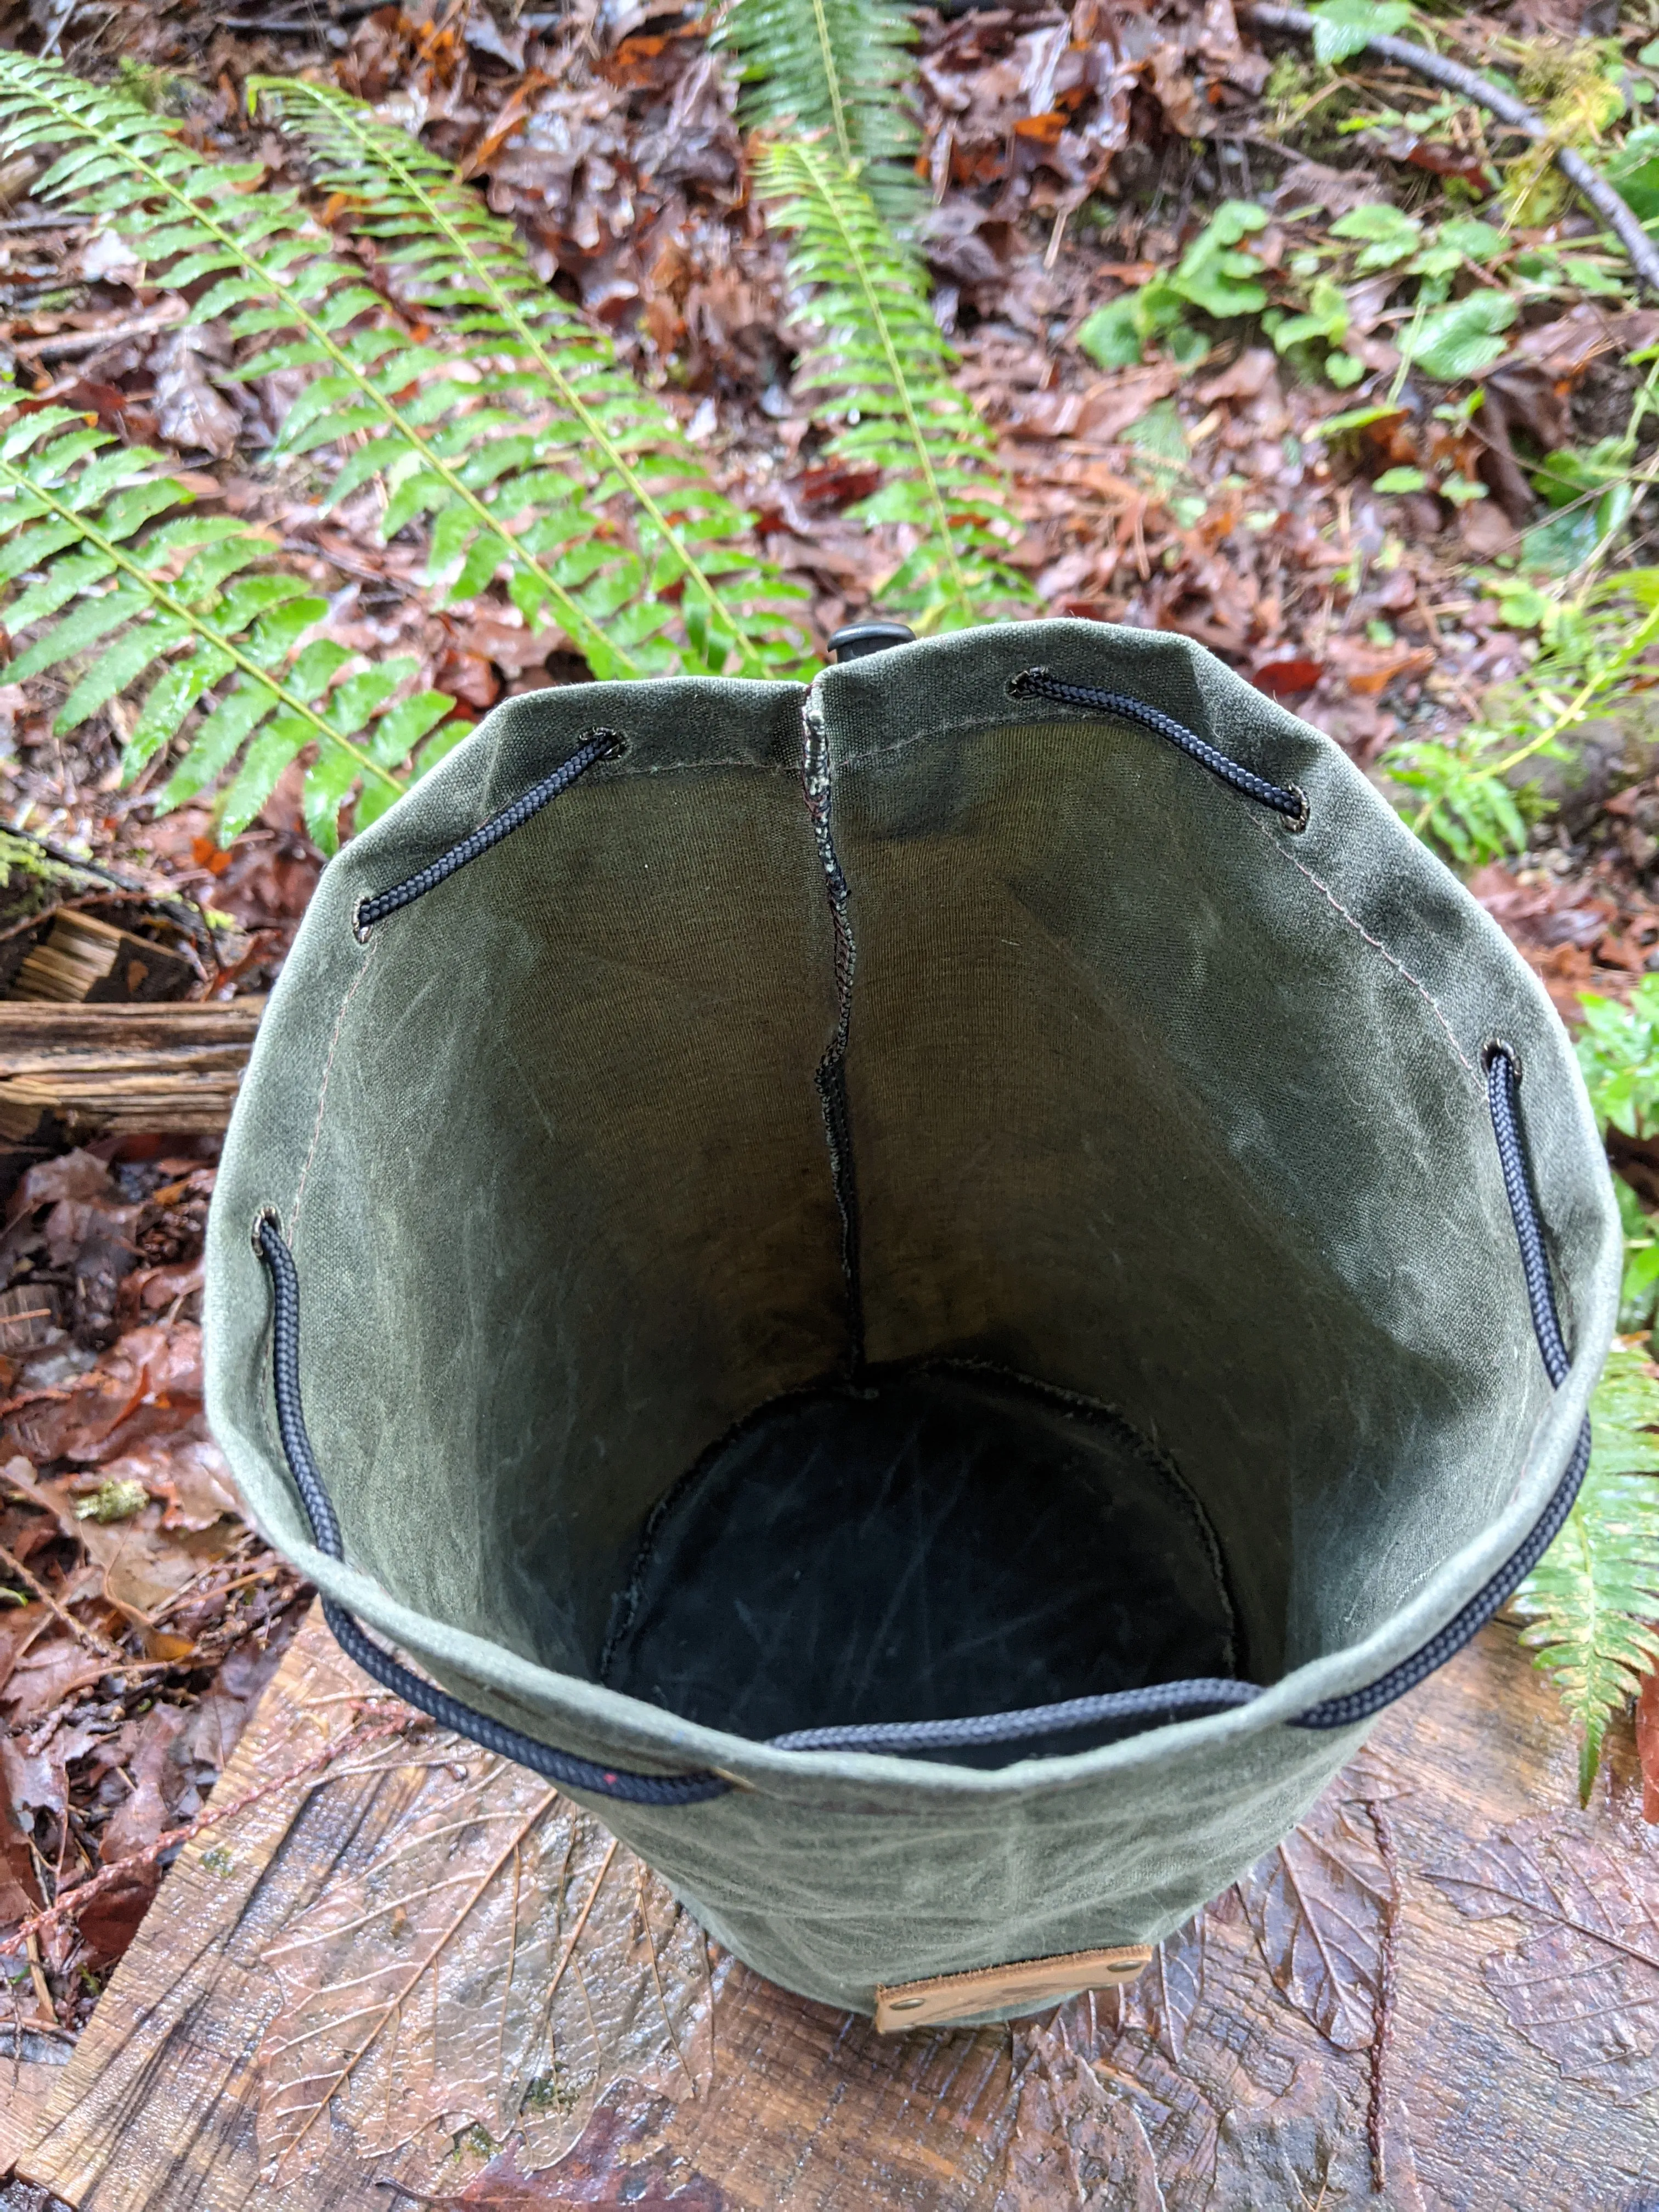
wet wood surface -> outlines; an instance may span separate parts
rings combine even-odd
[[[619,2078],[560,2164],[533,2172],[521,2147],[464,2132],[440,2179],[406,2148],[367,2157],[361,2117],[343,2096],[321,2106],[301,2162],[262,2175],[258,2129],[261,2043],[283,2002],[270,1953],[295,1922],[374,1859],[400,1815],[398,1775],[370,1759],[318,1769],[319,1753],[357,1719],[367,1686],[313,1618],[292,1648],[217,1790],[222,1804],[309,1765],[185,1848],[68,2064],[58,2068],[16,2161],[16,2176],[84,2212],[380,2212],[635,2204],[695,2212],[848,2212],[849,2207],[1156,2212],[1306,2212],[1365,2204],[1415,2212],[1654,2212],[1659,2206],[1659,1841],[1643,1824],[1629,1744],[1620,1741],[1590,1808],[1576,1805],[1573,1743],[1551,1695],[1501,1624],[1384,1721],[1291,1843],[1161,1953],[1132,1990],[1085,1997],[1019,2027],[878,2036],[871,2022],[786,1995],[730,1961],[714,1973],[709,2075],[678,2100]]]
[[[0,1138],[26,1142],[48,1118],[81,1140],[100,1134],[221,1131],[228,1126],[264,1001],[249,997],[224,1004],[96,1005],[0,1001]]]

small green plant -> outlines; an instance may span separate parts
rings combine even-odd
[[[1414,830],[1460,863],[1471,866],[1510,855],[1524,848],[1529,821],[1538,818],[1543,803],[1517,772],[1535,758],[1571,759],[1571,738],[1594,714],[1603,713],[1629,694],[1640,678],[1643,659],[1659,641],[1659,570],[1640,568],[1589,581],[1574,601],[1540,601],[1540,647],[1523,680],[1489,693],[1485,714],[1451,740],[1408,739],[1388,747],[1379,766],[1404,798],[1402,809]],[[1646,611],[1632,623],[1632,605]]]
[[[1598,994],[1582,994],[1584,1023],[1577,1047],[1577,1059],[1598,1121],[1639,1140],[1659,1133],[1659,975],[1649,975],[1637,983],[1627,1006]]]
[[[1254,203],[1230,201],[1219,208],[1175,267],[1095,311],[1079,330],[1078,343],[1102,367],[1129,366],[1150,342],[1162,342],[1179,363],[1201,359],[1209,341],[1192,319],[1193,310],[1217,322],[1258,316],[1277,349],[1345,390],[1364,375],[1364,364],[1346,349],[1352,313],[1341,278],[1396,274],[1414,308],[1399,339],[1402,359],[1439,381],[1457,382],[1476,375],[1503,353],[1517,307],[1506,289],[1482,286],[1454,300],[1451,288],[1460,272],[1489,267],[1510,249],[1502,230],[1474,216],[1455,216],[1433,227],[1389,203],[1367,204],[1338,218],[1321,241],[1301,246],[1271,273],[1249,243],[1267,225],[1267,211]]]
[[[1507,349],[1504,337],[1517,313],[1516,303],[1505,291],[1480,289],[1427,310],[1409,326],[1401,343],[1401,357],[1438,381],[1449,383],[1465,380],[1491,365]]]
[[[1577,1055],[1598,1124],[1640,1140],[1659,1133],[1659,975],[1648,975],[1638,982],[1627,1006],[1598,994],[1581,994],[1583,1023],[1577,1044]],[[1659,1300],[1659,1225],[1645,1212],[1636,1191],[1622,1176],[1613,1176],[1625,1239],[1625,1261],[1619,1327],[1625,1333],[1651,1332]]]
[[[1309,10],[1314,20],[1313,42],[1316,58],[1323,64],[1335,64],[1360,52],[1373,37],[1398,34],[1411,24],[1412,9],[1407,0],[1320,0]]]
[[[1100,367],[1122,367],[1138,362],[1146,343],[1164,339],[1177,361],[1196,361],[1208,350],[1210,340],[1190,323],[1188,311],[1194,307],[1217,319],[1258,313],[1268,304],[1259,258],[1245,248],[1244,240],[1267,226],[1267,211],[1253,202],[1224,202],[1171,272],[1160,274],[1091,313],[1078,331],[1078,343]]]
[[[1587,1803],[1595,1780],[1608,1722],[1636,1694],[1643,1676],[1659,1662],[1659,1389],[1642,1353],[1623,1347],[1613,1351],[1590,1409],[1595,1446],[1584,1484],[1559,1536],[1512,1601],[1526,1624],[1521,1637],[1554,1684],[1581,1733],[1579,1801]]]

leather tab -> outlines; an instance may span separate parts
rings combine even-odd
[[[1048,1957],[877,1988],[875,2023],[878,2032],[894,2033],[920,2027],[951,2024],[1006,2006],[1057,2001],[1083,1990],[1115,1988],[1134,1979],[1152,1960],[1149,1946],[1132,1945]]]

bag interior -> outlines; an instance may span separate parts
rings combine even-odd
[[[1290,835],[1146,732],[1104,720],[1006,722],[836,756],[814,818],[787,757],[655,763],[644,746],[588,775],[482,859],[384,923],[336,1042],[328,1133],[296,1227],[307,1413],[352,1559],[418,1609],[547,1664],[739,1735],[989,1712],[1191,1676],[1234,1674],[1261,1683],[1374,1630],[1508,1499],[1546,1397],[1481,1088],[1420,986],[1352,922]],[[975,1753],[991,1765],[1106,1740],[1100,1729]]]

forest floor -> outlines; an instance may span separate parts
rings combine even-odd
[[[1540,185],[1529,200],[1481,115],[1362,55],[1319,70],[1300,41],[1254,33],[1224,0],[1139,6],[1035,4],[919,14],[922,243],[960,380],[994,433],[1022,532],[1010,556],[1044,611],[1177,631],[1203,643],[1382,775],[1389,747],[1417,739],[1453,747],[1495,698],[1527,684],[1541,648],[1537,601],[1582,572],[1659,564],[1649,485],[1659,422],[1645,404],[1659,314],[1588,215]],[[159,1128],[13,1158],[0,1245],[0,1934],[97,1877],[95,1900],[43,1924],[5,1967],[15,2044],[79,2035],[303,1615],[309,1593],[244,1524],[201,1410],[200,1251],[217,1139]],[[32,0],[0,18],[0,42],[141,85],[195,143],[264,164],[269,182],[304,185],[293,144],[249,117],[251,79],[319,73],[416,131],[518,225],[542,276],[612,333],[624,361],[670,404],[774,562],[805,586],[817,636],[880,605],[901,538],[848,515],[872,480],[825,455],[826,427],[792,386],[803,312],[753,200],[732,81],[702,5],[588,0],[556,10],[503,0],[295,0],[225,11],[185,0]],[[269,458],[283,397],[278,376],[240,382],[218,326],[184,326],[182,299],[150,283],[113,231],[30,198],[30,163],[0,171],[0,366],[34,404],[59,403],[169,455],[208,502],[260,528],[328,599],[327,634],[354,652],[405,652],[475,720],[502,698],[586,674],[562,633],[532,629],[503,595],[447,610],[423,586],[417,549],[381,540],[371,489],[329,507],[315,459]],[[221,849],[210,797],[157,812],[161,762],[124,781],[121,702],[57,735],[63,684],[0,682],[0,817],[65,869],[94,862],[119,881],[46,874],[0,916],[0,998],[51,915],[87,910],[134,928],[182,965],[176,997],[222,1001],[270,988],[321,868],[291,770],[252,826]],[[1625,996],[1659,957],[1659,726],[1644,680],[1577,737],[1525,849],[1463,870],[1573,1021],[1583,990]],[[1257,210],[1250,248],[1287,309],[1308,310],[1320,271],[1345,278],[1343,349],[1371,401],[1369,421],[1328,428],[1362,408],[1246,313],[1206,315],[1186,358],[1150,344],[1127,362],[1079,340],[1092,316],[1174,267],[1224,201]],[[1502,350],[1462,380],[1414,369],[1395,261],[1341,224],[1358,210],[1397,210],[1419,239],[1504,191],[1511,214],[1482,279],[1511,302]],[[1459,21],[1462,52],[1515,71],[1527,55],[1595,49],[1655,97],[1659,13],[1519,0]],[[1627,487],[1614,526],[1594,520],[1613,483]]]

